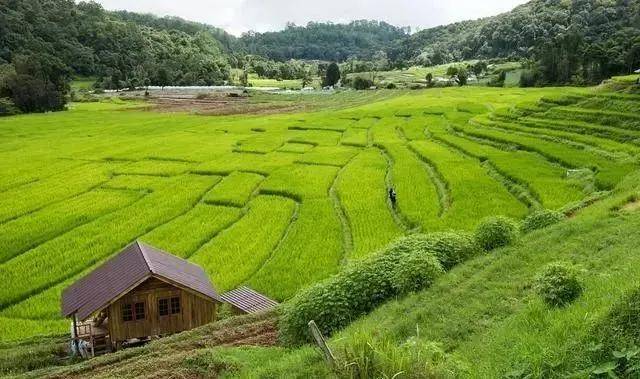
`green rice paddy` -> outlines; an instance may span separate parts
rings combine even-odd
[[[0,277],[0,341],[15,340],[42,334],[66,334],[69,322],[60,319],[59,302],[62,289],[138,238],[203,266],[220,292],[246,284],[282,302],[304,287],[329,276],[350,261],[364,258],[399,236],[422,231],[471,230],[486,216],[503,215],[519,219],[539,208],[563,210],[599,192],[608,191],[639,166],[640,120],[637,115],[639,96],[601,93],[588,89],[560,88],[532,89],[497,89],[476,87],[436,89],[416,92],[390,91],[364,104],[297,114],[213,116],[153,112],[132,103],[74,103],[68,112],[0,118]],[[386,195],[391,186],[399,195],[395,207]]]

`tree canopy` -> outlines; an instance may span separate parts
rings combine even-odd
[[[305,26],[298,26],[290,23],[284,31],[260,33],[252,32],[246,33],[240,38],[249,54],[264,56],[275,61],[285,61],[291,59],[305,59],[344,62],[349,58],[356,58],[364,60],[370,60],[376,52],[387,49],[390,45],[407,37],[410,29],[397,27],[384,22],[378,21],[359,20],[344,24],[310,22]]]
[[[123,11],[109,12],[96,3],[67,0],[5,0],[0,8],[0,93],[4,110],[18,108],[25,112],[62,109],[69,89],[68,81],[73,75],[94,76],[104,89],[117,89],[151,85],[218,85],[231,80],[231,67],[273,79],[308,79],[311,74],[324,75],[332,61],[338,63],[341,73],[374,72],[416,65],[428,66],[465,60],[498,58],[529,61],[523,84],[530,85],[565,83],[594,83],[615,74],[627,74],[640,67],[640,2],[628,0],[534,0],[498,16],[426,29],[411,35],[409,28],[397,27],[384,22],[360,20],[345,24],[311,22],[305,26],[290,24],[281,32],[249,33],[237,38],[216,27],[172,17],[160,17]],[[486,67],[472,66],[468,72],[482,72]]]

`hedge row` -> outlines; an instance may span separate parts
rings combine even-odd
[[[295,345],[310,341],[308,322],[313,319],[325,335],[329,335],[343,328],[357,318],[370,312],[384,302],[392,298],[429,287],[437,277],[445,271],[443,267],[449,267],[479,252],[472,236],[452,233],[433,233],[435,234],[409,236],[396,241],[384,250],[367,259],[351,264],[338,274],[327,280],[312,286],[301,292],[285,305],[280,324],[281,340],[286,344]]]
[[[481,222],[474,235],[459,233],[436,233],[404,237],[392,243],[382,251],[364,260],[353,263],[334,276],[302,291],[284,306],[280,324],[280,336],[283,343],[290,345],[296,345],[310,341],[307,322],[314,320],[324,335],[330,335],[346,326],[359,317],[370,312],[387,300],[429,287],[437,277],[445,271],[477,254],[482,250],[489,251],[509,244],[516,239],[521,229],[527,232],[550,225],[562,219],[561,214],[549,211],[540,211],[532,214],[520,226],[513,220],[503,217],[489,217]]]

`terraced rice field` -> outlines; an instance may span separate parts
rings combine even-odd
[[[584,201],[610,189],[640,164],[640,96],[600,93],[585,89],[530,89],[453,88],[418,92],[397,92],[396,96],[356,107],[299,114],[213,117],[150,112],[131,105],[103,104],[76,104],[67,112],[0,119],[0,278],[0,340],[20,339],[39,334],[66,333],[69,323],[58,316],[61,290],[137,238],[201,265],[221,292],[245,283],[279,300],[287,300],[300,289],[334,273],[347,262],[365,257],[399,236],[420,231],[471,230],[485,216],[504,215],[520,219],[538,207],[572,211]],[[395,207],[387,198],[388,187],[394,187],[399,198]]]

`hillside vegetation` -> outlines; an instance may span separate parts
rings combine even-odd
[[[72,265],[87,267],[82,250],[70,251],[93,227],[108,231],[113,243],[96,239],[91,254],[115,252],[119,233],[141,233],[143,239],[203,265],[222,290],[246,282],[279,299],[294,298],[279,312],[284,342],[291,312],[297,312],[301,301],[311,301],[306,317],[316,318],[330,335],[338,366],[332,371],[313,347],[271,347],[275,315],[227,320],[145,346],[62,367],[55,357],[60,345],[54,339],[42,345],[37,356],[25,357],[27,345],[2,346],[9,360],[0,366],[6,374],[15,358],[25,363],[13,372],[41,368],[29,374],[38,377],[218,377],[391,377],[401,372],[408,377],[462,377],[493,378],[638,376],[638,367],[638,256],[639,198],[637,95],[577,89],[501,90],[472,88],[435,90],[409,94],[328,114],[311,113],[255,119],[209,118],[115,110],[120,106],[84,106],[66,114],[15,118],[45,126],[47,133],[31,138],[53,138],[64,115],[69,124],[62,130],[98,134],[128,120],[143,116],[150,122],[129,127],[145,136],[145,145],[130,131],[121,137],[131,142],[117,146],[110,140],[110,157],[97,158],[105,148],[77,150],[91,161],[62,168],[57,178],[91,166],[110,170],[111,176],[85,194],[62,198],[63,189],[40,200],[28,191],[32,205],[5,207],[3,228],[18,223],[48,242],[8,259],[0,266],[4,278],[23,273],[36,280],[3,288],[3,301],[40,284],[39,279],[54,280]],[[66,323],[53,319],[59,285],[55,285],[3,308],[3,337],[25,338],[51,320],[49,332],[64,331]],[[80,226],[56,216],[56,208],[109,192],[121,203],[105,214]],[[312,305],[333,301],[355,290],[341,307],[372,303],[367,291],[385,288],[390,273],[392,287],[411,285],[381,301],[382,305],[323,321]],[[472,232],[487,252],[477,252],[468,237],[414,237],[396,241],[397,237],[413,231],[453,230]],[[507,215],[519,220],[520,231],[498,232],[506,219],[481,220],[486,216]],[[418,279],[417,272],[401,268],[404,261],[412,267],[443,267],[429,272],[424,282],[402,282],[402,278]],[[55,181],[56,175],[27,184],[4,182],[5,193]],[[105,123],[90,129],[72,124],[100,111]],[[385,189],[391,183],[398,190],[398,208],[385,202]],[[151,138],[161,130],[177,142],[165,148]],[[178,149],[194,133],[202,149]],[[419,245],[437,253],[440,264],[427,256],[419,260]],[[16,127],[10,118],[1,125],[6,134]],[[47,236],[41,223],[28,223],[47,215]],[[233,347],[236,337],[255,347]],[[391,263],[392,271],[366,269]],[[562,288],[564,271],[574,283]],[[117,233],[107,222],[120,219]],[[339,315],[348,308],[325,308]],[[73,161],[41,157],[65,165]],[[457,252],[442,246],[468,246]],[[153,204],[153,210],[143,211],[142,204]],[[319,281],[310,291],[298,290]],[[322,288],[323,296],[307,296]],[[383,279],[366,283],[367,276]],[[60,146],[66,153],[75,145]],[[168,222],[155,221],[172,214]],[[38,316],[38,322],[20,318]],[[65,266],[56,264],[64,254]],[[207,162],[210,153],[219,158]],[[250,161],[253,169],[242,169]]]
[[[58,312],[60,290],[137,237],[202,265],[222,292],[245,283],[279,300],[287,300],[303,287],[336,273],[344,263],[364,258],[400,236],[417,231],[473,230],[484,217],[500,214],[520,220],[533,210],[545,208],[571,212],[576,204],[610,190],[637,168],[638,136],[635,96],[566,88],[522,90],[476,88],[450,89],[406,94],[340,111],[254,117],[241,116],[205,118],[180,114],[163,114],[133,109],[121,111],[122,105],[105,103],[78,104],[68,113],[19,116],[0,120],[3,136],[0,217],[2,252],[0,272],[7,282],[0,290],[0,334],[4,341],[67,329]],[[387,199],[387,188],[394,187],[400,200],[395,208]]]
[[[593,85],[610,76],[630,74],[640,66],[640,7],[636,1],[583,1],[533,0],[506,13],[492,17],[431,28],[412,34],[408,28],[395,27],[384,22],[360,20],[348,24],[310,23],[305,26],[288,25],[283,31],[260,33],[250,32],[237,39],[218,28],[173,17],[159,17],[123,11],[109,12],[96,3],[65,0],[19,0],[7,2],[0,11],[0,116],[6,115],[64,109],[69,96],[69,80],[75,76],[95,78],[95,87],[102,89],[134,89],[151,85],[206,86],[226,84],[248,85],[259,82],[249,79],[249,75],[278,81],[273,86],[295,88],[313,85],[317,77],[324,78],[332,61],[343,63],[341,67],[344,73],[381,72],[412,67],[427,67],[476,59],[522,61],[523,70],[512,78],[501,78],[512,85],[535,86],[554,84]],[[374,73],[372,83],[343,80],[343,84],[362,90],[377,84]]]

